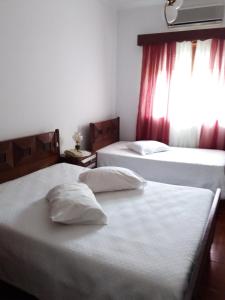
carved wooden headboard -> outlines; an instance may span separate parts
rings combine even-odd
[[[20,138],[4,141],[0,142],[0,183],[25,175],[38,170],[45,167],[52,165],[60,161],[59,133],[58,128],[53,132],[49,132],[41,134]]]
[[[117,118],[95,123],[90,123],[90,131],[91,151],[93,151],[94,152],[101,148],[113,143],[119,141],[119,125],[120,119],[118,116]]]

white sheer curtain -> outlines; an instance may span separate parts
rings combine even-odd
[[[219,89],[218,80],[218,70],[212,71],[210,67],[210,60],[212,40],[207,40],[205,41],[197,41],[194,63],[193,62],[193,57],[192,42],[187,42],[177,43],[177,48],[176,60],[172,80],[169,109],[170,129],[170,145],[174,146],[189,147],[198,147],[201,128],[202,124],[213,124],[215,121],[215,115],[220,116],[221,105],[217,102],[221,101],[221,95],[222,85]]]
[[[194,102],[192,95],[192,90],[191,86],[192,82],[192,42],[183,42],[181,43],[177,43],[176,48],[176,58],[172,78],[170,89],[169,111],[170,129],[169,143],[173,146],[190,147],[196,147],[198,143],[199,133],[199,129],[197,125],[197,120],[195,114],[193,110]]]
[[[191,91],[192,89],[192,97],[194,101],[195,112],[198,122],[199,129],[204,122],[209,123],[211,116],[215,116],[217,107],[216,103],[217,99],[214,99],[214,93],[216,92],[215,79],[211,71],[210,66],[211,46],[212,40],[207,40],[205,41],[197,41],[196,51],[193,69],[192,82]]]

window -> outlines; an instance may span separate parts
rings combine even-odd
[[[192,41],[174,42],[154,45],[144,46],[143,51],[142,76],[139,108],[137,126],[137,139],[153,139],[168,143],[173,146],[196,147],[225,149],[225,41],[220,39],[208,39],[204,41],[199,40],[193,43]]]

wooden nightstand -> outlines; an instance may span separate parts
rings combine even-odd
[[[61,155],[61,162],[64,162],[80,166],[85,167],[92,168],[96,168],[97,164],[97,160],[96,153],[90,153],[92,154],[87,156],[81,157],[76,157],[70,156],[64,155],[66,154]]]

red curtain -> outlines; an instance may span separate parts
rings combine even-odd
[[[225,150],[225,126],[221,124],[221,120],[215,118],[214,124],[210,125],[206,124],[203,124],[201,129],[199,143],[199,147],[202,148],[218,149]],[[210,66],[212,73],[212,75],[216,68],[218,71],[218,81],[222,81],[222,84],[225,85],[225,40],[213,39],[211,46],[210,62]],[[225,106],[225,98],[221,100],[224,101],[224,108]],[[225,118],[225,109],[224,114],[223,118]]]
[[[164,143],[169,143],[169,123],[168,114],[169,86],[171,78],[173,67],[175,62],[176,50],[176,43],[175,42],[171,43],[167,43],[156,45],[143,46],[142,74],[141,79],[141,84],[139,104],[137,121],[136,134],[136,140],[155,140],[160,141]],[[153,116],[153,112],[154,98],[158,76],[162,70],[162,69],[166,67],[166,71],[168,88],[168,99],[164,102],[166,106],[164,110],[166,114],[157,118]]]

